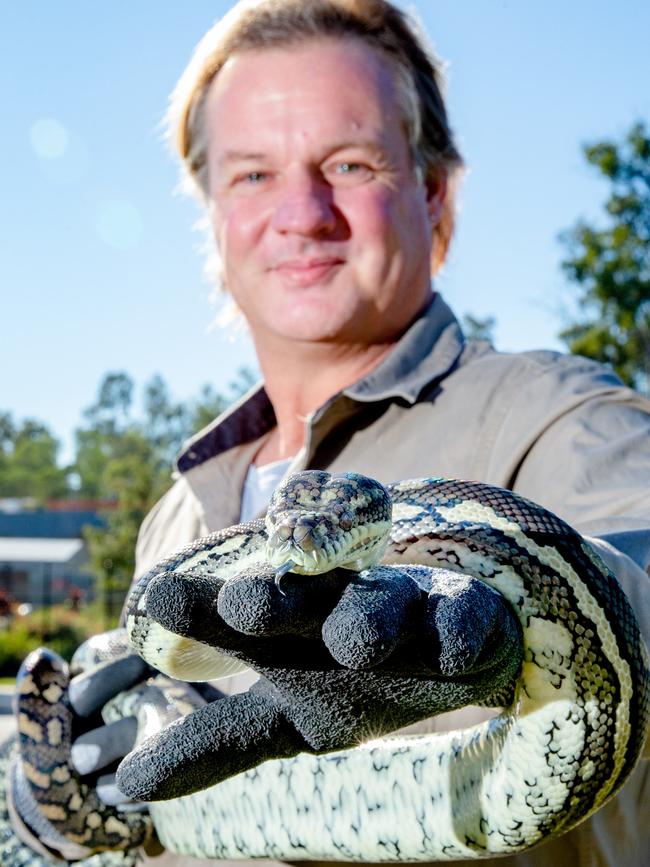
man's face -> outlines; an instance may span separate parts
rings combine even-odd
[[[429,296],[431,227],[440,206],[441,192],[426,189],[415,176],[390,62],[359,41],[324,39],[282,49],[243,52],[229,60],[212,85],[207,99],[208,161],[212,224],[222,260],[226,285],[248,321],[258,348],[288,341],[377,344],[397,338],[423,306]]]

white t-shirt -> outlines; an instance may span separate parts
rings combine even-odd
[[[266,510],[272,494],[274,490],[285,475],[291,464],[293,458],[288,458],[260,466],[250,465],[245,478],[241,506],[240,519],[242,523],[256,518]]]

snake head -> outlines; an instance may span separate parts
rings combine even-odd
[[[290,571],[305,575],[318,574],[340,567],[359,571],[377,563],[383,552],[391,525],[392,506],[389,494],[380,483],[359,474],[332,474],[322,471],[306,471],[289,476],[274,492],[266,517],[268,562],[276,569],[287,571],[286,564],[291,561]]]

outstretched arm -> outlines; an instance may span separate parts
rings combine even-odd
[[[382,568],[358,574],[341,570],[312,578],[287,574],[279,591],[271,568],[250,572],[221,586],[206,577],[188,574],[163,574],[152,580],[146,595],[147,615],[171,631],[197,639],[245,662],[261,674],[260,681],[250,692],[211,703],[148,739],[122,762],[118,771],[118,786],[136,799],[154,800],[178,797],[214,784],[268,759],[346,748],[429,716],[466,704],[502,699],[520,669],[522,650],[519,624],[499,594],[473,578],[439,570]]]

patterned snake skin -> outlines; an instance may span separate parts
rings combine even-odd
[[[647,653],[628,601],[611,572],[577,533],[548,511],[512,493],[478,483],[436,479],[421,479],[396,483],[387,488],[393,501],[392,524],[382,563],[412,563],[469,573],[499,591],[511,605],[524,631],[525,660],[513,703],[495,719],[483,725],[449,734],[386,738],[341,752],[271,761],[192,796],[152,805],[152,816],[164,845],[181,853],[224,858],[281,858],[287,860],[424,861],[479,857],[516,852],[568,830],[605,803],[623,783],[637,762],[647,731],[650,689]],[[158,628],[145,614],[147,582],[163,571],[231,574],[266,557],[266,538],[279,532],[258,522],[212,534],[164,561],[141,580],[131,596],[128,626],[135,646],[150,663],[176,676],[197,679],[229,673],[237,666],[212,649]],[[346,517],[354,505],[333,500]],[[281,497],[290,496],[291,478]]]
[[[74,863],[80,867],[134,867],[142,860],[137,848],[150,834],[151,824],[145,808],[123,813],[102,803],[94,790],[78,777],[70,761],[69,747],[71,734],[72,714],[67,693],[69,676],[92,670],[98,665],[123,659],[130,650],[124,629],[117,629],[93,637],[79,647],[69,667],[58,656],[43,648],[33,652],[23,665],[17,679],[19,710],[17,722],[22,751],[19,763],[13,762],[19,747],[12,738],[0,747],[0,866],[5,867],[39,867],[61,864],[60,860],[36,852],[22,842],[12,827],[4,782],[8,776],[23,775],[29,780],[31,795],[23,790],[13,792],[22,817],[38,836],[63,845],[74,843],[89,850],[88,857],[75,856]],[[141,736],[147,735],[146,720],[154,713],[157,725],[165,725],[205,703],[188,685],[157,675],[109,699],[102,709],[103,723],[112,723],[131,715],[138,718]],[[95,854],[89,853],[97,849],[107,849]]]
[[[0,785],[0,864],[4,867],[61,867],[61,861],[37,853],[20,840],[16,835],[10,822],[6,795],[4,785]],[[139,860],[138,853],[133,852],[106,852],[94,855],[76,862],[77,867],[136,867]],[[0,781],[5,779],[14,751],[14,741],[10,740],[0,746]]]

